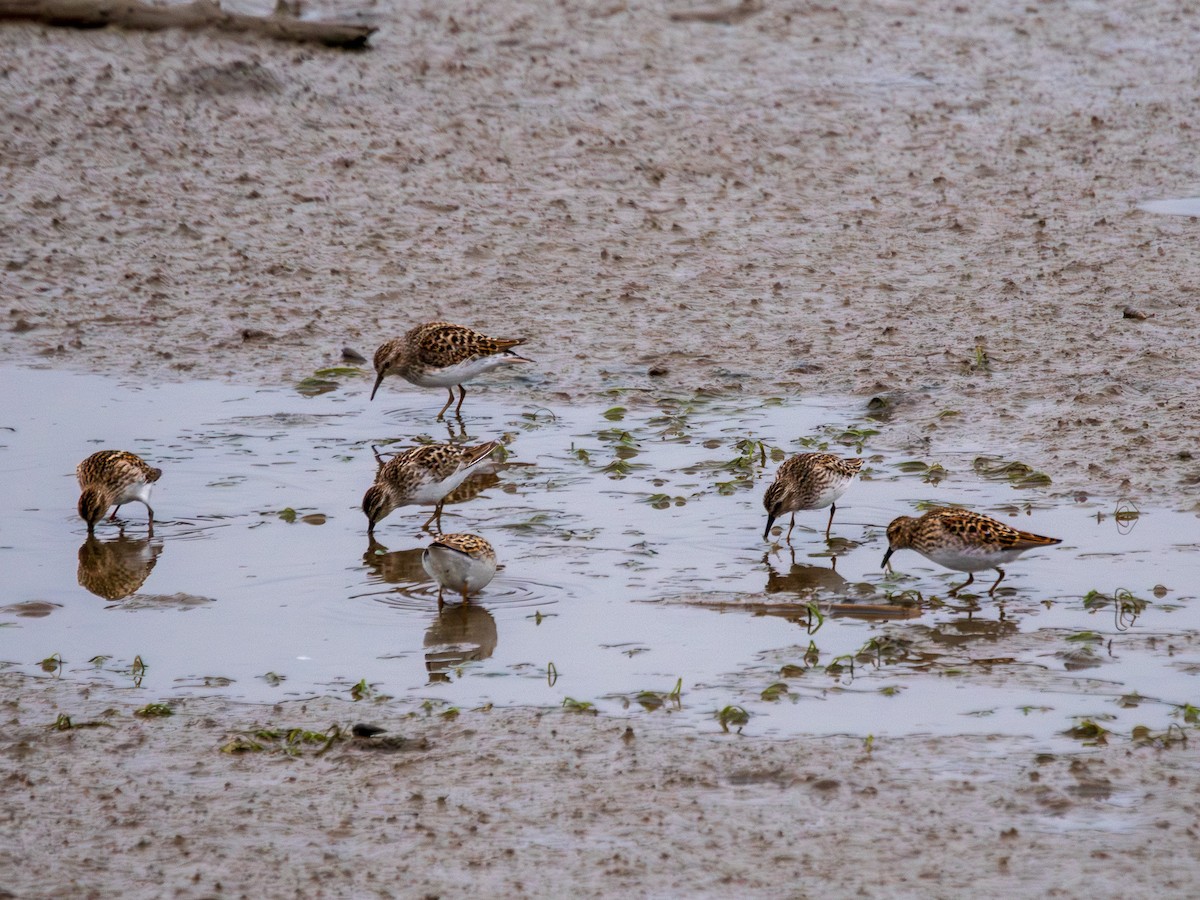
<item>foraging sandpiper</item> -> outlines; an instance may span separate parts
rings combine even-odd
[[[374,484],[366,491],[361,506],[369,521],[368,534],[373,533],[376,524],[398,507],[406,505],[435,505],[435,510],[421,528],[426,529],[436,519],[439,533],[441,529],[441,516],[444,499],[453,491],[501,445],[495,440],[476,446],[463,446],[451,444],[429,444],[406,450],[379,466]]]
[[[505,364],[531,362],[510,349],[524,343],[525,338],[513,339],[492,338],[465,327],[444,322],[430,322],[415,327],[402,336],[385,342],[375,351],[374,364],[377,375],[371,394],[372,401],[385,376],[395,373],[415,385],[423,387],[446,387],[450,396],[436,418],[441,420],[454,399],[454,385],[460,390],[455,414],[460,415],[465,393],[464,383]]]
[[[77,466],[76,473],[82,493],[78,502],[79,515],[88,525],[88,533],[93,535],[95,526],[110,506],[116,506],[109,520],[114,521],[121,505],[135,501],[143,503],[148,511],[149,534],[153,535],[154,512],[149,503],[152,486],[162,475],[162,469],[152,467],[135,454],[126,451],[102,450],[91,455]]]
[[[1006,574],[1000,565],[1009,563],[1027,550],[1061,543],[1061,539],[1051,538],[1019,530],[980,513],[956,508],[935,508],[918,517],[901,516],[893,520],[887,528],[889,547],[883,559],[882,567],[886,567],[893,552],[902,549],[913,549],[934,562],[950,569],[970,573],[967,581],[951,589],[948,594],[955,596],[959,590],[973,583],[975,571],[994,569],[1000,574],[988,592],[991,597]]]
[[[439,583],[439,608],[444,604],[443,591],[447,588],[460,594],[464,603],[469,602],[469,595],[478,592],[493,580],[497,567],[497,558],[492,545],[486,540],[476,535],[464,533],[442,534],[422,553],[422,564],[426,572]]]
[[[778,470],[775,480],[768,488],[762,501],[769,517],[763,537],[767,539],[774,521],[784,513],[791,512],[793,516],[785,539],[789,541],[794,524],[796,511],[820,509],[829,506],[831,510],[825,535],[828,541],[836,506],[835,501],[842,496],[859,473],[863,462],[862,458],[842,458],[832,454],[820,453],[801,453],[785,461]]]

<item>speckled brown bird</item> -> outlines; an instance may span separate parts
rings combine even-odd
[[[792,512],[792,517],[786,538],[789,542],[795,522],[795,511],[831,508],[825,536],[828,541],[836,506],[835,501],[842,496],[859,473],[863,462],[862,458],[842,458],[828,453],[801,453],[790,458],[781,465],[774,481],[765,492],[763,503],[768,515],[764,538],[768,539],[773,522],[782,514]]]
[[[464,383],[506,364],[530,362],[527,358],[518,355],[510,349],[524,343],[525,339],[492,338],[463,326],[442,322],[431,322],[416,326],[400,337],[387,341],[378,348],[374,357],[374,365],[377,375],[370,397],[372,401],[385,375],[397,374],[414,385],[425,387],[446,387],[450,396],[436,418],[441,420],[454,399],[454,385],[460,390],[455,414],[460,415],[465,393]]]
[[[406,505],[435,505],[435,510],[421,528],[427,528],[436,519],[439,533],[441,529],[441,514],[445,498],[467,479],[500,446],[499,442],[492,441],[476,446],[463,446],[451,444],[433,444],[420,446],[404,451],[380,466],[374,483],[365,493],[361,506],[369,521],[368,533],[373,533],[376,524],[398,507]]]
[[[936,508],[919,517],[902,516],[892,520],[887,529],[889,547],[884,556],[882,566],[886,567],[893,552],[902,549],[913,549],[939,565],[955,570],[970,573],[967,581],[949,590],[951,596],[973,583],[975,571],[994,569],[1000,574],[988,592],[991,597],[1006,574],[1000,565],[1013,561],[1026,550],[1059,544],[1061,540],[1022,531],[980,513],[956,508]]]
[[[439,607],[443,604],[443,590],[448,588],[460,594],[464,603],[469,602],[469,595],[478,592],[493,580],[497,567],[497,558],[493,547],[487,540],[474,534],[463,533],[441,534],[436,541],[426,548],[422,556],[422,564],[427,573],[439,583]]]
[[[90,455],[77,466],[76,475],[82,492],[78,504],[79,515],[88,525],[89,534],[94,533],[95,526],[110,506],[116,505],[109,521],[115,520],[119,507],[128,502],[138,501],[145,505],[148,513],[149,534],[153,534],[154,512],[149,503],[152,486],[162,475],[162,469],[152,467],[135,454],[127,451],[103,450]]]

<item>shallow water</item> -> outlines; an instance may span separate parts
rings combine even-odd
[[[1163,731],[1200,697],[1200,607],[1195,600],[1196,516],[1159,509],[1133,510],[1112,499],[1063,499],[1033,474],[975,462],[980,448],[954,447],[924,458],[947,469],[941,480],[863,430],[872,425],[862,402],[695,397],[660,402],[645,394],[614,395],[610,406],[518,407],[503,395],[471,390],[464,434],[474,440],[505,436],[509,461],[445,510],[445,530],[478,532],[494,544],[504,568],[474,604],[437,610],[436,589],[419,566],[427,508],[398,509],[368,538],[359,503],[376,470],[371,443],[465,436],[458,427],[433,422],[441,397],[394,384],[371,405],[362,379],[315,397],[208,382],[151,386],[52,371],[9,368],[0,442],[0,472],[9,512],[0,523],[0,660],[30,673],[59,653],[58,677],[129,685],[153,701],[208,691],[259,702],[340,693],[365,680],[371,691],[432,708],[522,704],[557,707],[567,699],[715,728],[714,711],[735,704],[750,712],[749,734],[1006,733],[1071,744],[1063,732],[1085,718],[1126,736],[1136,724]],[[908,551],[893,556],[894,576],[880,572],[886,522],[922,502],[962,503],[1065,542],[1012,563],[995,601],[983,595],[993,576],[980,573],[981,596],[947,599],[946,588],[963,580]],[[827,512],[798,513],[791,549],[762,541],[761,494],[778,464],[759,453],[803,450],[803,438],[851,455],[863,439],[868,472],[839,505],[830,546],[822,538]],[[141,505],[123,507],[124,526],[101,524],[92,543],[76,513],[75,462],[102,446],[131,449],[165,470],[154,496],[156,535],[148,542]],[[1111,598],[1128,589],[1123,615]]]
[[[1146,201],[1139,204],[1139,208],[1146,212],[1169,215],[1175,215],[1193,217],[1200,217],[1200,197],[1181,198]]]

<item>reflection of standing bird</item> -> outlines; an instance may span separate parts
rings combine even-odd
[[[464,605],[469,602],[469,595],[478,592],[493,580],[497,567],[497,558],[494,550],[488,541],[476,535],[459,533],[442,535],[423,552],[422,564],[425,569],[439,584],[439,608],[443,603],[442,593],[446,587],[461,594]]]
[[[100,541],[93,534],[79,547],[77,579],[80,585],[91,593],[110,601],[121,600],[137,591],[145,582],[153,569],[162,550],[162,543],[152,543],[149,538],[133,539],[122,535],[110,541]]]
[[[440,519],[445,498],[468,478],[474,468],[484,462],[500,446],[499,442],[493,441],[473,447],[445,444],[424,445],[402,452],[379,467],[374,484],[365,493],[361,506],[369,521],[368,533],[373,533],[376,524],[398,507],[406,505],[435,505],[435,510],[421,528],[426,528],[436,519],[439,533],[441,529]]]
[[[950,596],[974,582],[974,572],[994,568],[1000,575],[988,592],[990,597],[1006,574],[1000,566],[1014,560],[1022,553],[1034,548],[1060,544],[1061,540],[1021,531],[985,515],[968,510],[952,508],[936,508],[918,518],[903,516],[894,519],[887,528],[889,547],[881,564],[886,567],[892,554],[899,549],[913,549],[939,565],[955,570],[970,573],[968,580],[949,591]]]
[[[371,536],[368,548],[363,557],[364,562],[371,571],[372,576],[386,582],[398,584],[420,584],[428,581],[428,577],[423,568],[421,560],[424,548],[419,547],[406,550],[390,551]]]
[[[777,472],[775,480],[768,488],[762,501],[769,516],[763,538],[767,539],[774,521],[784,513],[791,512],[792,516],[786,539],[790,541],[790,536],[795,523],[795,511],[830,507],[830,515],[825,536],[828,541],[836,507],[835,500],[841,497],[859,473],[863,460],[859,458],[845,459],[832,454],[818,453],[800,453],[785,461]]]
[[[152,485],[162,476],[162,470],[151,466],[130,451],[102,450],[91,455],[76,466],[77,477],[82,491],[78,504],[79,515],[87,522],[89,534],[94,533],[95,526],[110,506],[116,505],[110,520],[114,520],[121,505],[134,501],[142,502],[148,510],[149,534],[153,534],[153,510],[149,503]]]
[[[464,383],[498,367],[511,363],[531,362],[509,349],[524,343],[524,339],[492,338],[465,327],[444,322],[430,322],[415,327],[402,336],[386,342],[376,350],[374,364],[377,375],[371,394],[372,399],[385,376],[395,373],[419,387],[447,387],[449,394],[447,402],[436,418],[440,421],[454,399],[453,387],[458,386],[460,393],[455,415],[460,415],[465,393]]]
[[[449,680],[448,671],[470,662],[490,658],[499,642],[495,618],[484,608],[470,603],[450,607],[440,611],[426,632],[424,640],[426,667],[432,682]]]

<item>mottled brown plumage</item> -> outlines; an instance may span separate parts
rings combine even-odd
[[[973,582],[974,572],[992,568],[1000,574],[988,593],[991,597],[1006,574],[1000,565],[1010,562],[1027,550],[1061,543],[1060,539],[1046,537],[1020,530],[980,513],[956,508],[936,508],[919,517],[900,516],[889,524],[887,531],[889,546],[881,564],[886,567],[893,552],[902,549],[913,549],[938,564],[954,570],[970,573],[968,580],[948,591],[952,595]]]
[[[110,601],[122,600],[135,592],[146,582],[163,547],[147,538],[135,539],[121,535],[113,540],[101,541],[90,533],[88,539],[79,547],[77,578],[79,584],[91,593]]]
[[[443,589],[448,588],[461,594],[464,603],[469,602],[469,594],[478,592],[493,579],[497,566],[497,558],[493,547],[487,540],[474,534],[462,533],[442,534],[423,553],[422,564],[428,574],[439,583],[439,607],[443,602]]]
[[[381,465],[377,471],[375,482],[364,495],[362,507],[369,520],[369,533],[373,533],[375,525],[397,507],[416,504],[436,506],[434,512],[422,527],[426,528],[436,519],[439,532],[441,528],[441,513],[445,498],[465,481],[476,467],[485,462],[500,443],[492,441],[478,446],[463,446],[451,444],[433,444],[416,447],[401,453]]]
[[[829,506],[831,510],[825,535],[828,541],[837,501],[858,475],[863,462],[862,458],[842,458],[828,453],[800,453],[785,461],[777,472],[775,480],[768,488],[762,501],[769,517],[763,537],[767,539],[774,521],[783,514],[791,511],[792,517],[786,538],[790,543],[790,536],[795,523],[795,511],[818,509]]]
[[[454,399],[453,387],[457,385],[460,393],[455,415],[460,414],[465,394],[462,384],[501,365],[531,361],[514,353],[510,348],[523,344],[525,339],[493,338],[463,326],[442,322],[430,322],[415,327],[402,336],[385,342],[375,351],[374,364],[377,375],[371,394],[372,400],[385,375],[397,374],[414,385],[425,387],[446,387],[450,395],[437,417],[440,421]]]
[[[150,466],[137,455],[127,451],[103,450],[95,453],[78,464],[76,472],[81,491],[78,507],[79,515],[88,525],[89,534],[93,533],[95,526],[110,506],[116,506],[109,521],[114,520],[121,505],[137,500],[145,505],[148,513],[149,533],[153,534],[153,511],[149,503],[152,484],[158,481],[163,471]]]

